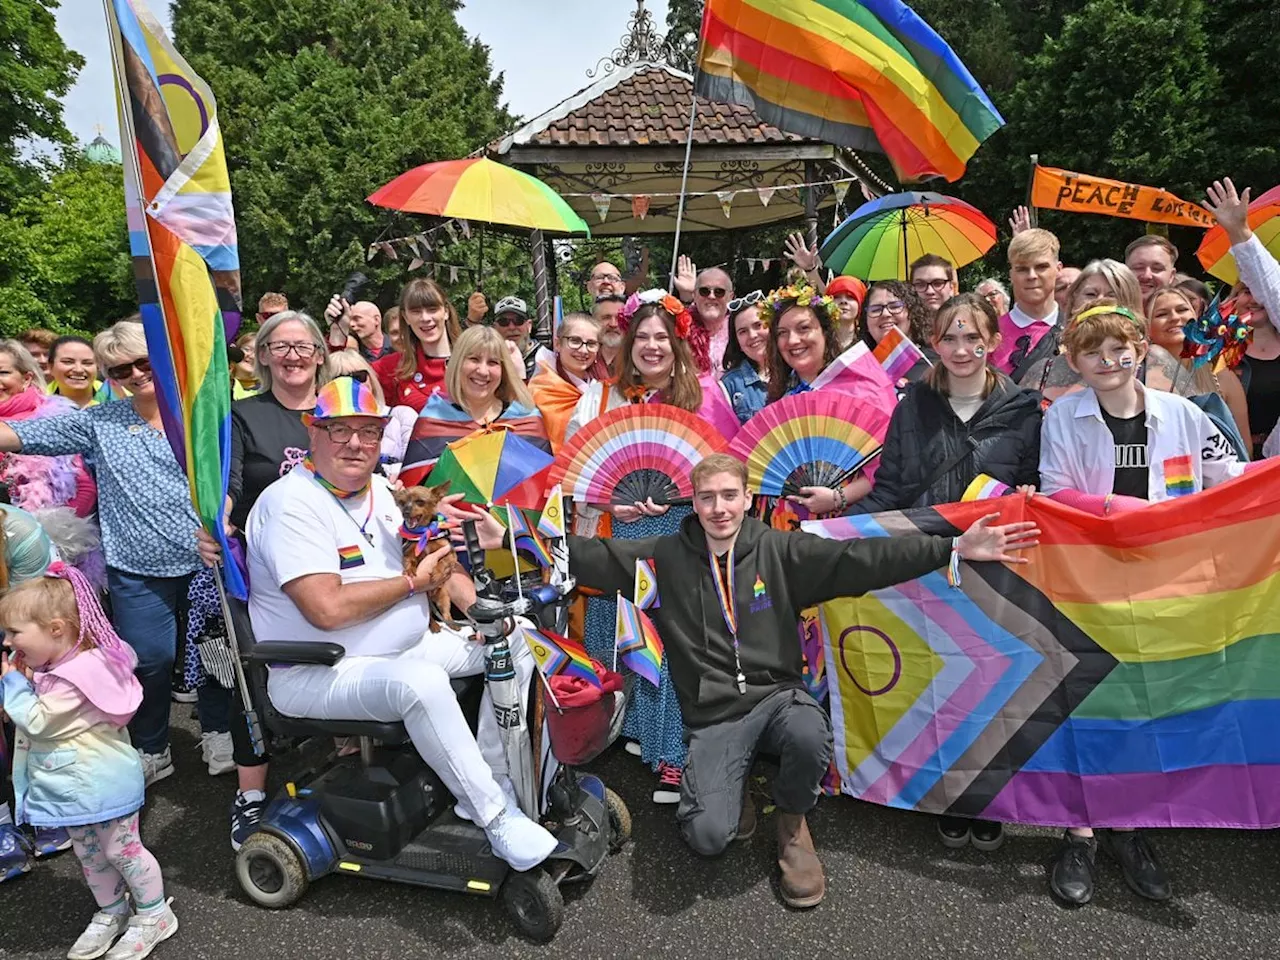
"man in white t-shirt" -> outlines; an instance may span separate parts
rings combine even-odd
[[[520,812],[505,772],[505,756],[491,705],[482,703],[478,737],[473,737],[450,685],[450,678],[483,672],[483,646],[449,629],[428,633],[428,592],[440,586],[436,565],[451,549],[447,544],[425,556],[411,577],[402,571],[399,511],[387,480],[374,474],[388,413],[363,382],[340,376],[320,389],[314,414],[303,417],[311,439],[308,460],[265,490],[249,514],[247,530],[251,592],[249,605],[255,636],[260,641],[336,641],[347,653],[334,667],[303,665],[271,670],[267,689],[275,708],[292,717],[404,722],[414,746],[458,800],[458,813],[483,826],[495,853],[518,870],[527,870],[544,860],[556,846],[554,836]],[[531,656],[513,643],[513,660],[525,691],[532,675]]]

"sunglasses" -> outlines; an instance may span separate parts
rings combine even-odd
[[[765,295],[762,290],[755,290],[743,296],[730,300],[726,308],[730,314],[735,314],[762,301]]]
[[[704,298],[723,298],[728,292],[727,288],[718,287],[700,286],[697,293]]]
[[[494,319],[494,325],[500,327],[520,326],[527,322],[529,318],[511,314],[505,314]]]
[[[107,368],[108,377],[113,380],[120,381],[127,380],[135,369],[141,374],[147,374],[152,372],[152,367],[149,358],[144,357]]]

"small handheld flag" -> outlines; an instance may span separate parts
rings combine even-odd
[[[655,572],[651,560],[636,558],[634,593],[634,605],[642,610],[660,606],[658,591]]]
[[[890,328],[873,351],[874,356],[884,369],[890,380],[896,383],[922,360],[928,363],[927,359],[921,350],[895,326]]]
[[[506,508],[506,525],[511,535],[512,550],[523,550],[530,554],[541,567],[548,568],[552,566],[553,559],[545,541],[533,530],[521,509],[508,504]]]
[[[584,648],[571,640],[547,630],[532,630],[522,625],[518,628],[540,671],[548,680],[554,676],[574,677],[585,680],[598,687],[602,685]]]
[[[662,642],[653,623],[645,613],[619,593],[617,599],[617,621],[615,637],[616,649],[624,664],[655,687],[659,687],[663,648]]]
[[[557,484],[552,489],[549,495],[536,528],[537,532],[550,539],[564,538],[566,531],[564,513],[562,485]]]

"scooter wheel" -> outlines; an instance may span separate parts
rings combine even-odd
[[[547,872],[540,867],[526,872],[511,872],[503,886],[501,894],[504,905],[522,933],[536,942],[547,943],[553,938],[563,922],[564,910],[564,901],[559,887]]]
[[[245,893],[258,905],[271,909],[282,909],[290,907],[299,901],[307,889],[308,881],[303,865],[289,844],[275,835],[264,832],[256,832],[245,841],[238,852],[235,863],[237,879]]]
[[[605,800],[608,811],[610,830],[609,849],[611,853],[618,853],[631,838],[632,828],[631,816],[628,808],[620,796],[610,789],[605,790]]]

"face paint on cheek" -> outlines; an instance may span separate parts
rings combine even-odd
[[[1108,358],[1101,358],[1100,364],[1103,369],[1110,369],[1115,365],[1115,361]]]
[[[986,347],[980,344],[974,347],[973,352],[975,358],[981,359],[985,357],[986,353]]]
[[[1130,369],[1134,367],[1135,363],[1134,357],[1127,355],[1119,359],[1119,366],[1124,369]]]

